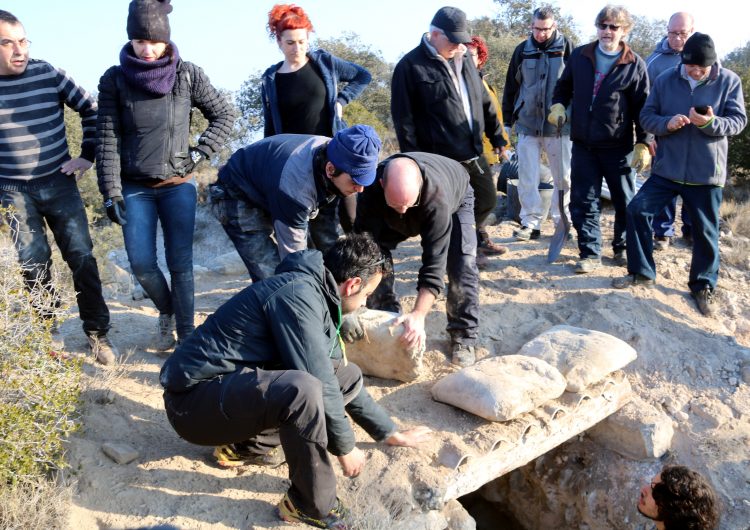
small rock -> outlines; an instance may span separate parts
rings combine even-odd
[[[744,383],[750,385],[750,365],[745,365],[741,370],[741,377]]]
[[[673,417],[680,423],[684,423],[688,421],[689,419],[689,415],[683,411],[678,410],[673,413]]]
[[[729,384],[732,386],[738,386],[738,379],[735,377],[730,377],[728,380]]]
[[[118,442],[107,442],[102,445],[102,450],[107,456],[120,465],[124,465],[129,463],[139,457],[139,452],[129,445]]]
[[[695,414],[708,422],[711,428],[718,428],[733,417],[732,410],[726,405],[717,400],[713,400],[709,398],[703,397],[695,400],[690,404],[690,408]]]

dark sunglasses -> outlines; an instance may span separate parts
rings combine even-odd
[[[621,27],[622,26],[611,24],[599,23],[595,26],[600,30],[604,30],[608,28],[612,31],[616,31],[620,29]]]

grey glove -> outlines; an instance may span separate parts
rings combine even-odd
[[[348,343],[352,343],[365,337],[365,330],[359,318],[363,310],[358,310],[343,316],[339,333],[342,340]]]

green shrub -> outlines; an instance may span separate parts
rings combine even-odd
[[[49,290],[37,287],[26,289],[11,241],[4,235],[0,235],[0,300],[0,486],[46,475],[49,471],[64,467],[64,442],[66,437],[77,428],[78,414],[76,410],[80,393],[80,381],[81,365],[79,360],[64,360],[54,355],[50,327],[63,316],[71,296],[64,287],[59,287],[53,296]],[[53,273],[53,285],[64,285],[55,281]],[[41,318],[39,314],[47,314],[49,318]]]

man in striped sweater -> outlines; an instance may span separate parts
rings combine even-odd
[[[102,295],[102,289],[83,203],[76,185],[76,177],[91,167],[94,153],[97,106],[95,100],[62,71],[41,60],[29,59],[29,44],[24,27],[16,17],[7,11],[0,10],[0,203],[4,209],[12,207],[13,213],[8,218],[27,286],[42,285],[56,301],[54,289],[50,283],[51,252],[46,236],[45,224],[50,228],[64,259],[71,270],[80,314],[90,347],[98,362],[107,365],[115,363],[117,351],[107,337],[110,324],[109,312]],[[69,155],[65,132],[63,103],[80,114],[82,120],[83,136],[81,157],[73,159]]]

